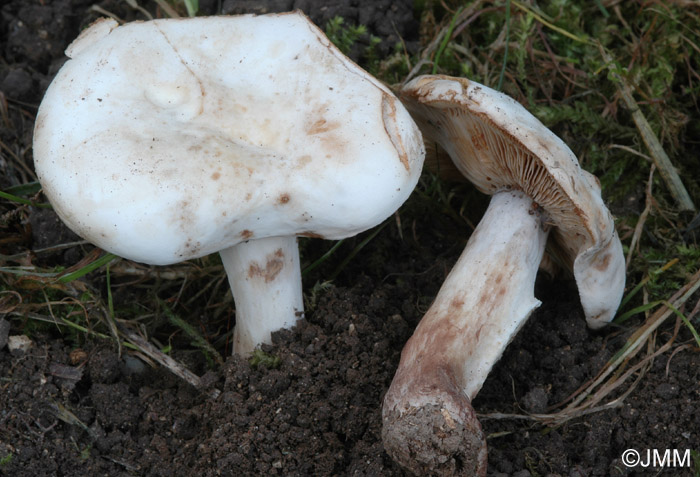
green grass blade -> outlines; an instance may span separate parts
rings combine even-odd
[[[572,40],[577,42],[591,45],[593,42],[588,38],[583,36],[579,37],[558,26],[547,20],[541,15],[532,10],[532,9],[516,0],[507,0],[513,3],[517,8],[525,12],[533,15],[536,20],[552,30]]]
[[[441,56],[448,44],[450,40],[455,27],[456,21],[461,12],[464,7],[459,7],[459,8],[452,18],[450,24],[446,33],[436,53],[434,62],[433,63],[432,74],[436,74],[437,72],[439,61]]]
[[[311,264],[302,271],[302,277],[304,277],[318,266],[328,259],[342,244],[345,240],[343,239],[336,242],[331,249],[330,249],[318,259]]]
[[[114,318],[114,310],[113,299],[111,291],[111,284],[110,265],[111,264],[107,263],[106,268],[106,278],[108,309],[109,315]]]
[[[595,0],[595,2],[597,6],[605,18],[608,18],[610,15],[606,8],[605,7],[602,3],[601,0]]]
[[[63,276],[57,280],[61,283],[67,283],[82,277],[87,274],[109,263],[113,260],[121,258],[111,253],[106,253],[105,255],[76,271]]]
[[[47,203],[37,203],[32,201],[4,191],[0,191],[0,197],[20,204],[34,206],[40,208],[51,208],[51,205]]]
[[[175,326],[181,329],[189,338],[193,340],[193,345],[203,351],[206,357],[212,357],[221,366],[224,362],[223,358],[198,330],[172,311],[163,300],[159,300],[159,303],[169,321]]]
[[[112,293],[111,292],[111,283],[110,264],[109,261],[106,265],[106,278],[107,292],[108,308],[107,323],[114,338],[118,345],[118,350],[119,356],[121,356],[122,348],[122,340],[120,339],[117,325],[115,321],[115,317]]]
[[[663,303],[663,300],[659,300],[636,307],[615,318],[613,322],[617,324],[621,324],[629,318],[635,315],[649,310]]]
[[[34,181],[23,184],[15,185],[4,190],[8,193],[19,196],[32,196],[38,193],[42,188],[41,184],[37,181]]]
[[[643,286],[651,280],[651,278],[664,272],[679,262],[679,258],[674,258],[665,264],[661,267],[653,271],[636,285],[623,299],[619,305],[618,309],[622,309],[630,300],[632,298],[640,291]]]
[[[499,79],[498,84],[496,90],[501,91],[504,80],[507,62],[509,49],[510,24],[511,22],[511,0],[506,0],[506,16],[505,20],[506,24],[506,30],[505,47],[503,61],[501,71],[499,75]]]
[[[677,315],[683,322],[689,330],[693,336],[699,348],[700,346],[700,336],[697,331],[687,317],[675,307],[667,301],[662,302]]]
[[[198,0],[184,0],[184,3],[189,17],[195,17],[199,9],[199,4]]]
[[[372,233],[356,246],[353,250],[340,264],[333,273],[330,278],[331,281],[336,278],[347,265],[367,244],[378,235],[379,232],[384,229],[389,222],[387,221],[381,225],[376,228]]]

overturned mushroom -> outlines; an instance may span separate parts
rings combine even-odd
[[[483,192],[493,195],[488,210],[471,237],[465,249],[403,351],[397,372],[383,403],[383,442],[390,456],[416,474],[467,475],[486,475],[486,441],[470,403],[511,339],[540,302],[533,296],[535,278],[549,234],[558,248],[558,255],[573,269],[587,321],[591,328],[598,328],[612,319],[620,302],[624,286],[624,263],[622,249],[612,218],[601,200],[599,184],[594,176],[581,169],[571,149],[513,99],[469,80],[437,76],[418,77],[404,87],[400,96],[428,139],[433,140],[445,149],[461,172]]]
[[[259,16],[217,17],[139,22],[119,26],[112,20],[97,21],[65,50],[71,59],[62,67],[46,93],[37,116],[34,141],[35,166],[44,191],[62,220],[79,235],[108,251],[141,262],[162,265],[220,252],[236,302],[235,353],[249,353],[258,344],[269,340],[271,331],[293,325],[303,312],[297,235],[337,239],[356,234],[380,223],[405,201],[418,180],[424,153],[420,132],[403,106],[388,89],[348,59],[303,14],[295,13]]]

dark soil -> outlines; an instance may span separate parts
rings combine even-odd
[[[331,285],[315,291],[305,319],[294,330],[277,332],[266,352],[279,358],[278,367],[254,366],[237,357],[229,357],[223,366],[209,366],[202,354],[175,348],[171,354],[204,378],[206,389],[198,391],[161,367],[151,367],[126,349],[120,356],[111,341],[89,340],[77,348],[54,330],[34,331],[30,350],[11,353],[5,345],[8,337],[26,333],[29,320],[0,317],[0,474],[11,476],[146,475],[180,476],[201,475],[404,475],[383,450],[381,440],[381,402],[392,378],[402,348],[466,241],[467,231],[450,219],[441,217],[435,205],[414,197],[407,206],[423,223],[404,225],[402,236],[393,222],[365,247]],[[700,450],[700,354],[690,346],[659,356],[623,404],[548,428],[523,419],[497,418],[493,414],[545,413],[591,379],[624,343],[632,329],[610,328],[597,333],[587,330],[574,285],[566,281],[550,281],[542,277],[535,290],[543,303],[494,369],[474,403],[488,438],[491,475],[534,476],[696,475],[690,467],[626,468],[620,459],[625,450]],[[0,101],[11,105],[0,129],[0,139],[31,167],[29,154],[34,113],[46,87],[62,61],[62,51],[79,29],[98,17],[87,0],[10,0],[1,7]],[[320,25],[338,13],[350,23],[362,23],[389,45],[400,35],[412,43],[418,39],[410,1],[289,1],[268,1],[268,12],[302,8]],[[0,233],[33,243],[34,250],[75,240],[50,211],[28,210],[26,219],[5,216]],[[31,174],[13,164],[4,151],[0,159],[0,189],[31,181]],[[84,254],[76,247],[42,256],[45,265],[74,265]],[[264,12],[261,2],[225,0],[220,6],[224,13]],[[103,1],[98,5],[128,20],[138,18],[123,2]],[[117,303],[150,298],[142,289],[115,297]],[[11,254],[17,240],[0,241],[0,254]],[[214,13],[219,2],[199,0],[203,12]],[[656,340],[666,342],[673,331],[667,325]],[[687,342],[691,336],[683,326],[676,342]],[[89,276],[96,288],[104,287],[99,277]],[[307,253],[320,242],[307,241]]]

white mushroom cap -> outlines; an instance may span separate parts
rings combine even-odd
[[[79,235],[107,250],[127,258],[153,264],[168,264],[222,250],[247,240],[275,236],[309,235],[335,239],[352,235],[378,224],[402,204],[417,183],[424,154],[421,136],[412,119],[391,91],[341,54],[303,14],[295,13],[261,16],[217,17],[139,22],[119,26],[112,20],[97,21],[65,51],[71,59],[62,67],[47,92],[37,115],[34,143],[35,168],[45,192],[60,217]]]
[[[435,75],[417,77],[402,89],[401,98],[419,124],[426,137],[437,142],[450,156],[459,170],[481,191],[488,194],[511,188],[522,190],[546,211],[555,228],[552,232],[554,251],[574,273],[588,324],[594,328],[602,326],[613,318],[624,292],[625,275],[623,250],[615,230],[613,218],[603,203],[597,178],[581,168],[576,157],[566,144],[512,98],[478,83],[466,79]]]

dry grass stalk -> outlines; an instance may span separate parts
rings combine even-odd
[[[621,350],[612,357],[598,375],[581,388],[571,398],[571,402],[561,411],[548,414],[532,414],[526,415],[495,413],[480,415],[479,418],[494,419],[520,419],[536,421],[546,425],[560,425],[569,420],[588,414],[620,406],[640,381],[651,361],[671,348],[679,331],[682,320],[678,316],[672,337],[663,345],[653,352],[654,346],[649,341],[656,330],[700,288],[700,270],[698,270],[686,284],[645,321],[630,337]],[[624,393],[607,403],[600,405],[603,400],[623,384],[635,373],[639,373],[635,380]],[[622,372],[630,361],[641,349],[647,342],[649,349],[647,356],[626,371]]]
[[[632,95],[632,88],[626,80],[614,68],[615,63],[612,56],[599,44],[600,54],[610,70],[611,74],[617,81],[617,88],[634,121],[637,128],[671,194],[677,202],[682,210],[694,211],[695,207],[677,172],[641,110]]]
[[[637,253],[639,253],[639,243],[644,225],[653,205],[652,187],[653,183],[653,175],[656,169],[655,165],[652,164],[649,175],[649,179],[647,183],[645,205],[645,207],[640,216],[635,227],[634,233],[629,246],[628,254],[626,258],[626,269],[628,269],[634,252],[636,247]]]
[[[623,348],[610,360],[584,392],[580,393],[562,413],[570,411],[578,406],[585,399],[611,374],[637,352],[650,336],[672,313],[686,302],[700,287],[700,270],[698,270],[686,285],[681,289],[645,321],[630,337]],[[620,384],[618,384],[603,394],[597,394],[596,403]],[[605,386],[612,386],[611,381]],[[624,379],[630,375],[624,374]],[[666,345],[670,346],[671,341]]]
[[[157,267],[144,265],[136,262],[123,260],[111,267],[111,272],[116,276],[132,276],[141,279],[157,279],[171,281],[182,280],[203,274],[204,270],[197,266],[192,262],[184,262],[175,266],[163,267]],[[218,266],[216,271],[222,271],[222,267]]]
[[[134,332],[124,329],[120,329],[121,333],[125,336],[128,341],[138,348],[141,352],[196,388],[203,389],[202,379],[185,366],[161,351],[145,339]],[[208,391],[208,395],[213,399],[217,398],[221,391],[215,389]]]
[[[461,30],[460,26],[452,30],[446,24],[431,41],[429,45],[424,48],[421,54],[421,59],[414,66],[405,78],[403,84],[408,83],[413,77],[417,75],[423,66],[432,62],[433,55],[439,47],[447,33],[451,31],[453,36],[457,35]],[[474,14],[483,4],[483,0],[477,0],[468,7],[461,11],[453,23],[459,25]]]

